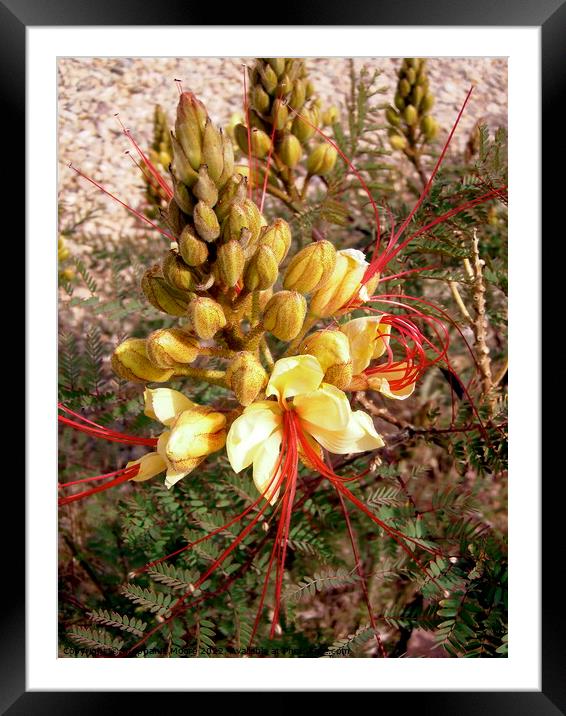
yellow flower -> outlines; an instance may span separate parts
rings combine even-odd
[[[258,490],[273,504],[278,496],[285,470],[286,458],[292,453],[295,467],[299,447],[297,430],[310,443],[312,438],[319,445],[333,453],[346,454],[366,451],[384,446],[383,440],[376,432],[371,417],[362,411],[352,411],[346,395],[333,385],[323,383],[324,372],[317,359],[309,354],[280,359],[275,365],[266,389],[267,396],[275,396],[276,400],[259,401],[246,408],[241,416],[234,421],[228,433],[226,444],[228,458],[233,469],[237,473],[253,463],[253,479]]]
[[[403,400],[407,398],[414,392],[416,381],[418,377],[418,370],[410,363],[406,361],[398,361],[373,367],[366,375],[367,379],[368,388],[379,392],[392,399]]]
[[[356,318],[340,326],[340,330],[348,337],[353,365],[353,375],[358,375],[367,368],[371,360],[382,356],[388,348],[390,339],[390,327],[382,322],[383,316],[376,316]]]
[[[309,308],[311,314],[319,318],[330,317],[342,309],[358,296],[361,300],[366,301],[369,297],[366,288],[360,284],[369,265],[361,251],[354,249],[345,249],[337,252],[334,268],[329,280],[320,288],[313,293]]]
[[[138,460],[128,463],[127,468],[138,464],[140,468],[133,481],[144,481],[166,470],[165,486],[169,488],[199,465],[207,455],[220,449],[224,446],[226,438],[226,419],[224,415],[215,411],[211,408],[194,403],[181,393],[171,389],[162,388],[154,390],[145,389],[145,415],[161,422],[170,429],[163,432],[158,440],[156,452],[148,453]]]

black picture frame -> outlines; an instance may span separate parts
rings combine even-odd
[[[433,2],[406,0],[384,3],[367,0],[350,0],[347,5],[329,0],[314,0],[295,9],[285,2],[285,24],[279,16],[266,14],[267,5],[259,10],[248,4],[244,12],[240,4],[222,8],[222,18],[240,24],[242,18],[262,18],[261,24],[363,26],[427,25],[432,26],[528,26],[541,28],[543,128],[547,129],[546,140],[542,145],[544,205],[556,207],[564,202],[558,195],[564,182],[553,179],[552,167],[556,158],[556,119],[561,116],[559,102],[564,92],[564,35],[566,31],[566,0],[437,0]],[[25,193],[14,191],[14,169],[23,166],[22,153],[25,137],[26,26],[149,25],[209,25],[217,10],[208,13],[191,3],[166,0],[151,2],[138,0],[0,0],[0,89],[4,114],[13,139],[2,147],[4,166],[11,170],[3,173],[3,196],[14,202]],[[418,709],[420,713],[457,716],[501,714],[549,716],[566,713],[566,672],[562,662],[566,651],[563,610],[554,604],[553,596],[558,588],[554,571],[550,567],[559,557],[558,546],[564,540],[551,538],[554,525],[563,523],[564,481],[558,478],[543,494],[543,543],[542,690],[538,692],[379,692],[377,708]],[[118,704],[131,710],[131,694],[100,692],[32,692],[26,690],[25,635],[25,592],[12,588],[8,607],[1,613],[0,682],[0,709],[11,716],[48,713],[66,714],[113,713]],[[22,551],[12,550],[12,564],[3,570],[13,585],[23,584]],[[24,505],[23,480],[12,479],[5,487],[9,492],[5,505]],[[21,217],[25,216],[25,206],[19,210],[12,205],[9,213],[17,218],[17,235],[21,234]],[[152,708],[154,700],[163,696],[144,692],[144,706]],[[10,543],[24,545],[25,535],[21,519],[20,543],[11,532]]]

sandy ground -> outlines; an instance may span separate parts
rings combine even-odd
[[[181,80],[185,89],[190,89],[204,101],[213,120],[221,125],[226,123],[234,111],[241,111],[243,90],[242,65],[252,58],[99,58],[62,58],[59,62],[59,195],[68,215],[76,215],[93,206],[99,207],[99,214],[85,225],[84,229],[111,239],[136,228],[136,220],[120,207],[77,176],[67,165],[71,162],[129,203],[138,203],[142,184],[138,171],[124,151],[129,148],[116,117],[116,112],[142,146],[148,146],[152,133],[152,116],[155,103],[160,103],[167,110],[172,124],[178,93],[174,79]],[[449,130],[472,82],[476,87],[453,142],[453,150],[461,150],[474,124],[480,117],[495,125],[505,125],[507,120],[507,61],[503,58],[428,58],[428,69],[431,88],[437,100],[433,113],[441,126],[440,141]],[[341,106],[349,86],[347,58],[312,58],[307,61],[309,72],[324,102]],[[385,99],[392,101],[400,59],[388,58],[356,58],[356,66],[366,64],[371,69],[381,68],[380,84],[386,89]]]

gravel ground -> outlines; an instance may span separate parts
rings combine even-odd
[[[174,80],[178,79],[204,101],[213,120],[222,126],[242,107],[242,64],[251,58],[97,58],[63,58],[59,60],[59,193],[67,214],[78,215],[89,207],[99,207],[99,214],[84,225],[84,229],[110,239],[140,227],[138,222],[123,209],[76,175],[67,165],[70,161],[128,203],[138,204],[142,184],[138,172],[124,152],[129,147],[115,116],[117,112],[142,146],[148,146],[152,133],[152,116],[155,103],[161,103],[173,121],[178,92]],[[507,61],[503,58],[430,58],[428,62],[430,85],[436,99],[433,113],[442,128],[439,140],[448,132],[471,83],[475,83],[476,87],[453,143],[454,152],[462,149],[475,122],[481,118],[494,125],[507,125]],[[340,105],[349,87],[347,58],[312,58],[307,61],[308,70],[324,103]],[[392,100],[400,60],[389,58],[357,58],[354,63],[382,69],[381,84],[387,91],[384,96]]]

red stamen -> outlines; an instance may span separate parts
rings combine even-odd
[[[153,447],[157,446],[158,438],[143,438],[116,431],[88,420],[61,404],[58,404],[59,409],[69,413],[85,423],[84,425],[76,421],[58,414],[58,421],[75,429],[81,432],[110,441],[132,445],[139,445]]]
[[[59,498],[58,503],[61,506],[66,505],[119,485],[133,478],[138,474],[140,467],[139,465],[133,465],[128,468],[124,468],[114,473],[110,473],[109,475],[103,475],[93,479],[103,479],[111,475],[117,474],[119,476],[102,485],[96,487],[64,498]]]
[[[161,228],[142,213],[131,207],[125,203],[93,179],[69,163],[68,166],[80,176],[85,179],[122,206],[139,219],[149,225],[171,241],[176,242],[177,238],[172,234]]]

